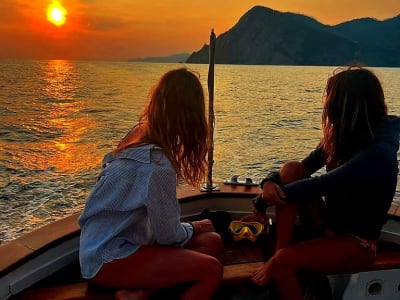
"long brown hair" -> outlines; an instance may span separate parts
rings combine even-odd
[[[138,125],[131,130],[120,143],[113,153],[116,154],[124,149],[143,143],[152,143],[162,148],[164,153],[168,156],[177,175],[178,180],[183,180],[192,185],[197,186],[204,182],[207,167],[206,158],[208,147],[208,129],[205,111],[205,100],[204,91],[198,75],[186,68],[180,68],[166,72],[151,90],[149,102],[140,116]]]
[[[357,153],[361,149],[371,143],[374,139],[374,132],[376,128],[387,116],[387,107],[385,103],[384,93],[380,81],[372,71],[360,66],[350,66],[345,69],[341,69],[328,79],[326,90],[326,96],[322,118],[323,135],[322,146],[327,156],[327,164],[340,165],[347,161]]]

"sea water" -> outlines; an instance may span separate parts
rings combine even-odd
[[[208,65],[182,64],[142,63],[122,61],[67,61],[63,60],[39,61],[2,60],[0,67],[0,243],[13,239],[31,230],[73,213],[80,212],[100,170],[100,165],[103,155],[115,147],[128,130],[137,122],[138,116],[147,100],[150,89],[163,73],[170,69],[185,66],[199,73],[207,94]],[[278,168],[281,163],[289,159],[301,159],[316,146],[321,136],[321,113],[326,80],[337,67],[215,65],[214,108],[215,112],[213,180],[218,183],[237,174],[242,178],[249,177],[256,181],[261,180],[269,170]],[[372,68],[382,81],[390,113],[400,115],[400,68]],[[400,184],[395,199],[400,204]]]

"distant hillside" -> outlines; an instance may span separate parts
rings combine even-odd
[[[185,62],[190,55],[190,53],[178,53],[180,54],[176,54],[164,57],[151,57],[137,58],[129,59],[129,61],[149,62],[155,62],[174,63]]]
[[[242,16],[236,25],[226,32],[217,37],[215,53],[215,61],[220,64],[281,65],[343,65],[355,62],[359,62],[369,66],[377,66],[400,67],[400,15],[396,17],[382,21],[367,18],[353,20],[333,26],[325,25],[312,18],[300,14],[279,12],[262,6],[255,6]],[[209,55],[209,45],[204,45],[200,50],[192,53],[185,62],[189,63],[208,63]]]

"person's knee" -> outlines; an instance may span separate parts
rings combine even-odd
[[[215,265],[216,273],[218,276],[218,278],[222,279],[224,271],[224,267],[222,263],[219,259],[215,258],[216,262]]]
[[[209,256],[206,262],[204,262],[203,266],[206,273],[206,277],[210,278],[214,278],[214,280],[219,281],[221,280],[223,275],[224,269],[223,265],[220,260],[215,257],[211,256]]]
[[[202,244],[203,246],[201,251],[202,253],[217,257],[220,255],[223,250],[224,245],[221,237],[219,233],[215,232],[207,232],[201,234]]]
[[[216,232],[211,232],[210,235],[209,239],[210,245],[210,251],[216,256],[218,255],[223,251],[224,245],[223,241],[220,235]]]
[[[297,161],[288,161],[281,166],[279,173],[281,183],[284,184],[295,181],[301,179],[309,177],[308,171],[307,171],[305,167],[301,162]]]

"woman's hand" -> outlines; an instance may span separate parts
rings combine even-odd
[[[262,197],[267,204],[272,205],[281,205],[287,203],[282,199],[286,198],[286,194],[285,194],[277,183],[270,181],[268,181],[263,184]]]
[[[264,212],[263,214],[259,212],[255,209],[253,209],[253,213],[245,216],[240,219],[240,221],[247,222],[258,222],[264,224],[264,225],[267,224],[268,218],[266,214]]]
[[[261,223],[265,225],[268,223],[268,219],[269,219],[266,213],[265,212],[261,212],[255,209],[253,209],[253,220],[251,221],[255,221]]]
[[[207,232],[211,232],[215,231],[214,227],[212,223],[209,219],[202,219],[204,220],[195,221],[191,222],[192,226],[193,226],[194,232],[195,234]]]

